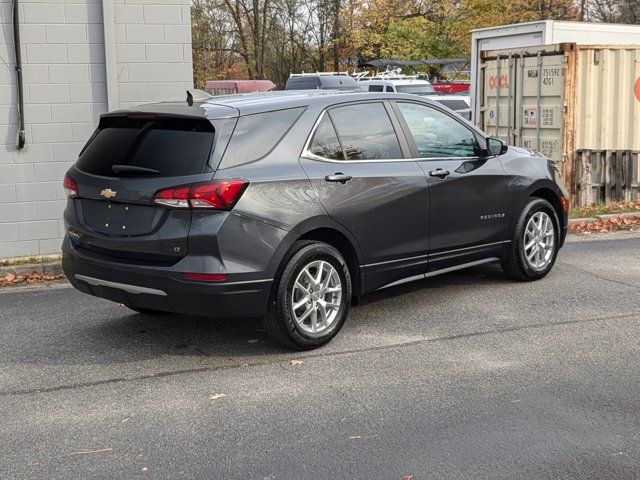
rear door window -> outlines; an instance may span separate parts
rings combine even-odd
[[[119,177],[126,173],[116,173],[114,166],[142,167],[140,172],[129,170],[126,175],[165,177],[200,174],[207,170],[214,138],[214,128],[209,121],[201,119],[158,117],[151,115],[133,115],[118,117],[105,117],[101,119],[99,127],[81,153],[76,165],[78,169],[91,174],[109,177]]]
[[[279,142],[296,121],[305,109],[301,107],[242,116],[239,118],[219,168],[228,168],[252,162],[266,156]]]
[[[333,108],[329,111],[332,120],[345,153],[348,160],[376,160],[399,159],[403,158],[402,151],[391,121],[383,104],[372,102]]]

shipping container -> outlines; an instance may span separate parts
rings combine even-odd
[[[477,118],[484,131],[511,144],[539,151],[557,162],[571,191],[573,203],[581,205],[604,201],[637,199],[639,191],[638,159],[640,150],[640,45],[588,46],[567,43],[535,47],[485,51],[481,57],[478,95],[480,102]]]
[[[479,119],[476,114],[480,105],[480,98],[477,94],[481,57],[484,51],[530,47],[567,43],[575,43],[579,45],[640,45],[640,25],[634,25],[544,20],[538,21],[472,30],[470,76],[471,74],[471,100],[473,119],[479,125]]]

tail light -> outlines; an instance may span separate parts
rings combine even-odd
[[[231,210],[237,202],[249,183],[244,180],[215,180],[210,182],[176,187],[162,190],[156,193],[153,199],[154,203],[175,208],[187,208],[198,209]]]
[[[66,193],[68,198],[73,198],[78,196],[78,188],[76,182],[70,177],[67,172],[64,177],[63,183],[63,187]]]

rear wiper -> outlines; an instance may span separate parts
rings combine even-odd
[[[137,166],[116,164],[111,167],[113,171],[117,174],[124,173],[141,173],[160,174],[159,170],[154,169],[150,168]]]

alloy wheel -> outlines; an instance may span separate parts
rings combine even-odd
[[[332,264],[324,260],[315,260],[302,267],[291,288],[291,307],[294,320],[299,328],[311,336],[319,336],[324,334],[336,321],[343,300],[342,295],[342,284],[339,274]]]
[[[524,252],[527,264],[533,269],[537,271],[543,270],[552,262],[555,246],[555,229],[553,221],[547,213],[543,211],[538,211],[528,220],[524,233]]]

